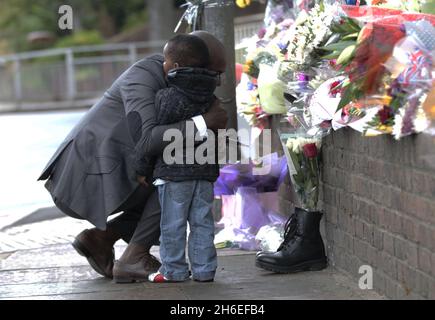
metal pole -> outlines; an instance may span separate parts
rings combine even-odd
[[[71,49],[67,49],[65,54],[66,60],[66,73],[67,95],[67,99],[70,100],[74,100],[76,92],[75,72],[74,67],[74,59],[73,52]]]
[[[22,91],[21,72],[21,63],[19,58],[16,58],[13,63],[14,77],[14,94],[16,102],[16,106],[18,110],[19,109],[21,104],[22,96]]]
[[[238,126],[237,119],[237,111],[235,95],[236,80],[235,79],[235,51],[234,28],[234,0],[215,0],[216,4],[208,6],[206,5],[204,9],[203,29],[211,33],[219,39],[224,45],[226,49],[226,54],[227,68],[221,86],[217,89],[216,94],[223,101],[221,105],[227,111],[228,117],[228,128],[232,128],[237,130]]]
[[[137,60],[137,49],[135,44],[133,43],[129,45],[129,55],[130,65],[133,65]]]

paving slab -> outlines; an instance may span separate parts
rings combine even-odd
[[[84,258],[75,253],[70,245],[65,244],[30,250],[18,251],[1,260],[0,277],[0,299],[50,299],[61,300],[66,299],[103,300],[107,299],[120,300],[131,300],[136,299],[157,300],[225,300],[240,299],[244,300],[271,299],[383,299],[373,291],[360,290],[354,280],[332,269],[328,269],[317,272],[309,272],[293,274],[274,274],[255,267],[255,253],[231,249],[219,250],[218,260],[219,266],[214,283],[201,283],[190,281],[179,283],[154,284],[149,282],[129,284],[116,284],[109,279],[105,279],[91,269]],[[126,246],[117,245],[117,255]],[[153,252],[158,252],[158,248],[154,247]]]

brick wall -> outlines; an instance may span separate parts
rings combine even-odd
[[[322,177],[323,183],[322,193],[326,244],[330,265],[349,274],[357,280],[361,276],[358,272],[360,265],[370,265],[373,269],[373,286],[376,291],[394,299],[435,298],[435,144],[432,138],[423,135],[408,137],[396,142],[391,136],[367,138],[350,129],[343,129],[330,135],[324,140]]]

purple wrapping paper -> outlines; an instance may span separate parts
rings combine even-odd
[[[217,224],[222,225],[223,229],[216,235],[219,241],[228,240],[241,249],[246,250],[260,250],[259,244],[255,237],[259,230],[266,225],[284,225],[286,218],[278,213],[278,192],[257,193],[256,188],[246,187],[240,187],[235,195],[222,195],[222,218]]]
[[[264,207],[260,201],[256,188],[250,187],[239,187],[236,196],[241,198],[237,201],[236,212],[236,221],[240,222],[238,228],[243,229],[252,229],[254,232],[263,226],[269,223],[269,220]]]
[[[224,240],[228,240],[232,242],[242,249],[247,250],[259,250],[259,244],[255,241],[255,236],[260,228],[266,225],[283,224],[285,223],[286,218],[278,214],[278,198],[277,191],[288,172],[286,156],[278,157],[277,153],[273,153],[262,158],[263,164],[270,164],[270,171],[264,175],[255,175],[254,173],[259,172],[253,170],[255,166],[252,162],[248,164],[243,164],[239,163],[226,166],[220,170],[220,175],[214,186],[214,191],[216,196],[221,196],[222,200],[222,217],[218,224],[224,227],[216,236],[220,241]]]
[[[255,166],[252,162],[248,164],[237,163],[232,165],[227,165],[220,170],[220,175],[214,186],[214,194],[217,196],[235,194],[239,187],[250,187],[255,188],[257,192],[270,192],[277,191],[280,185],[283,181],[288,172],[287,163],[285,156],[279,158],[275,152],[262,158],[265,163],[271,163],[271,170],[269,174],[265,175],[254,175],[253,169]]]

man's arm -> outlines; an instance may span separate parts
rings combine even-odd
[[[155,99],[157,91],[165,87],[165,83],[163,73],[161,61],[154,59],[146,59],[143,63],[134,65],[125,76],[120,87],[121,96],[123,101],[126,114],[128,119],[134,119],[135,121],[129,121],[129,128],[136,146],[137,158],[142,158],[146,155],[159,155],[168,143],[163,141],[163,133],[168,129],[177,129],[185,132],[185,121],[173,124],[162,126],[158,125],[155,105]]]
[[[154,59],[149,59],[143,64],[138,64],[132,67],[123,80],[120,89],[123,102],[127,115],[136,114],[140,117],[133,116],[132,118],[140,118],[139,122],[135,121],[135,125],[130,125],[130,131],[134,139],[138,156],[142,157],[145,155],[160,155],[163,151],[170,141],[163,141],[164,132],[169,129],[178,129],[185,135],[186,122],[191,120],[165,125],[158,125],[155,104],[155,98],[157,91],[165,86],[161,61]],[[219,107],[219,102],[217,99],[209,112],[203,116],[204,121],[209,129],[225,128],[227,119],[226,112]],[[196,124],[201,121],[195,121]]]

